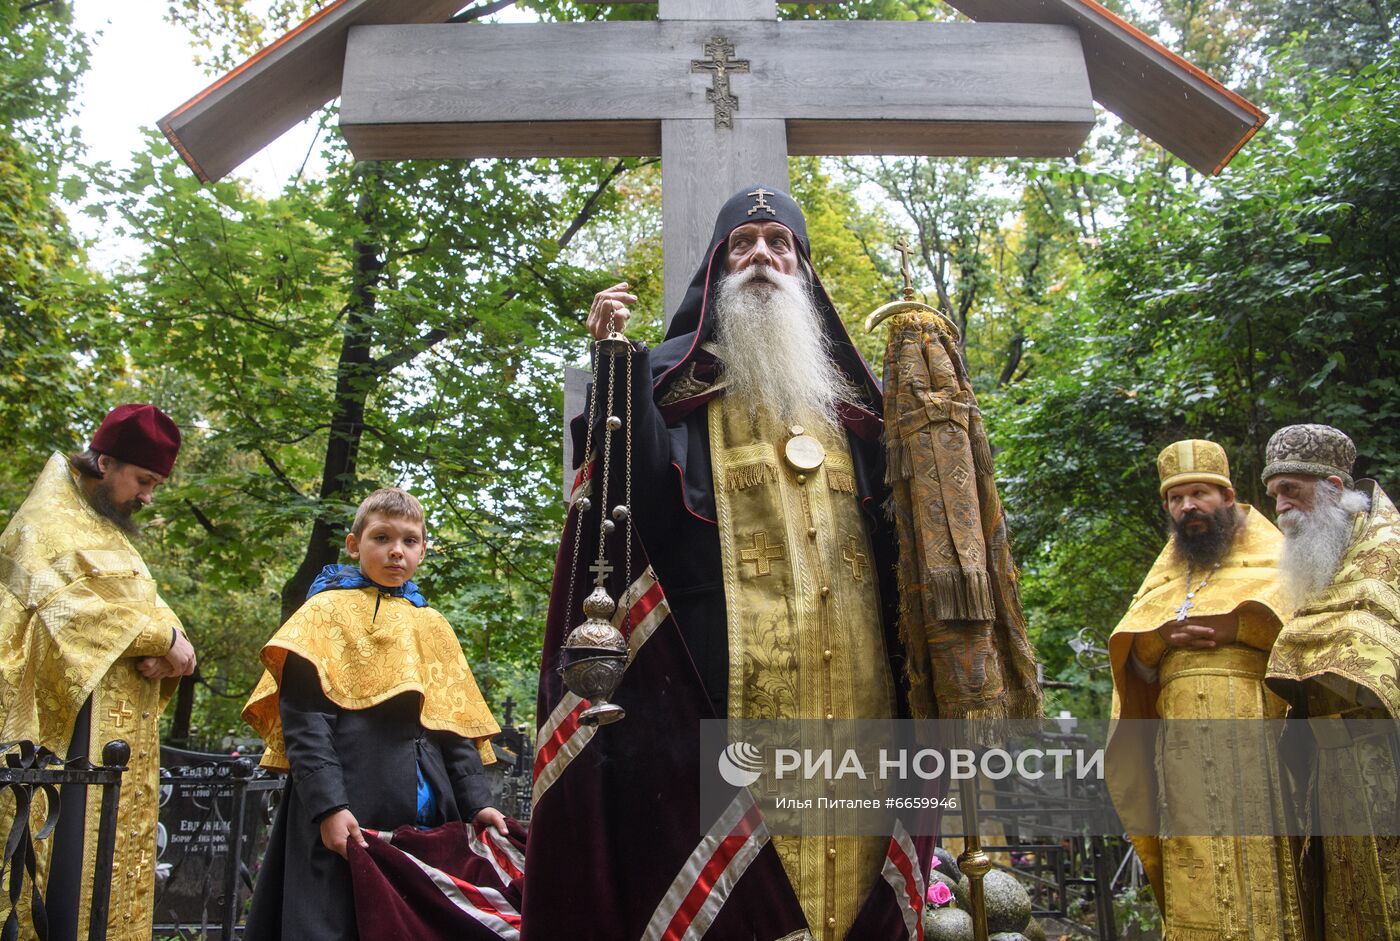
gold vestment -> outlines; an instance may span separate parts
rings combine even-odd
[[[88,754],[96,764],[107,741],[123,738],[131,747],[130,763],[121,784],[107,937],[113,941],[149,940],[153,918],[159,755],[158,717],[178,684],[178,679],[149,680],[136,670],[136,658],[168,654],[179,620],[161,598],[144,562],[123,531],[92,509],[66,459],[57,453],[50,458],[29,495],[0,536],[0,711],[0,741],[31,740],[65,758],[79,712],[91,696]],[[93,787],[88,796],[78,919],[79,937],[87,936],[101,790]],[[46,886],[52,839],[36,844],[40,887]],[[8,794],[0,798],[0,832],[9,833],[14,803]],[[36,794],[30,820],[37,829],[48,807],[41,792]],[[21,904],[22,937],[30,937],[27,890]],[[9,903],[0,903],[1,919]]]
[[[801,473],[785,463],[782,451],[792,433],[762,413],[755,417],[729,396],[721,395],[708,405],[713,475],[728,621],[729,655],[729,716],[733,719],[889,719],[895,716],[895,690],[883,630],[879,595],[866,525],[855,492],[854,470],[844,433],[809,427],[805,432],[821,441],[826,457],[818,469]],[[801,819],[818,829],[811,835],[773,837],[773,841],[814,933],[827,941],[844,937],[879,873],[888,837],[832,837],[835,810],[810,810]],[[816,823],[821,812],[830,816],[821,826]]]
[[[1134,817],[1179,823],[1189,809],[1200,808],[1199,820],[1238,815],[1243,808],[1270,816],[1258,829],[1283,832],[1285,817],[1281,771],[1273,741],[1264,736],[1240,744],[1252,752],[1236,755],[1234,763],[1207,762],[1201,767],[1183,756],[1192,732],[1185,719],[1281,719],[1285,705],[1266,689],[1263,681],[1268,652],[1286,612],[1276,562],[1283,543],[1279,530],[1252,508],[1241,505],[1244,517],[1231,551],[1200,589],[1203,572],[1189,572],[1170,544],[1163,550],[1109,641],[1114,683],[1114,720],[1164,719],[1155,740],[1116,723],[1108,745],[1105,769],[1110,790],[1120,809],[1132,806]],[[1300,939],[1307,938],[1294,840],[1267,836],[1185,835],[1161,839],[1152,831],[1131,836],[1164,914],[1164,941],[1214,941],[1218,939]],[[1237,614],[1237,641],[1214,649],[1169,648],[1155,630],[1178,619],[1179,607],[1190,590],[1197,590],[1188,618]],[[1130,654],[1158,677],[1146,681],[1130,663]],[[1266,781],[1250,777],[1261,767],[1269,776]],[[1206,826],[1186,831],[1198,834],[1213,828]]]
[[[1268,666],[1268,684],[1289,702],[1291,714],[1308,716],[1318,748],[1316,764],[1297,785],[1302,813],[1310,816],[1314,796],[1319,814],[1347,813],[1350,819],[1371,819],[1371,835],[1321,837],[1323,870],[1320,892],[1326,941],[1400,941],[1400,808],[1397,804],[1397,760],[1393,733],[1353,739],[1338,718],[1372,720],[1370,728],[1384,730],[1400,720],[1400,515],[1385,493],[1372,481],[1359,481],[1357,487],[1370,493],[1371,509],[1355,518],[1352,539],[1330,586],[1308,597],[1280,633]],[[1369,782],[1358,792],[1354,782]]]
[[[408,600],[368,588],[324,590],[309,598],[262,648],[261,659],[266,669],[241,715],[267,743],[261,765],[280,772],[289,770],[282,733],[279,705],[282,672],[288,653],[302,657],[316,668],[326,697],[343,709],[366,709],[408,691],[421,694],[420,722],[424,728],[451,732],[475,741],[484,765],[496,761],[489,739],[501,731],[480,692],[457,637],[445,618],[431,607],[416,607]]]

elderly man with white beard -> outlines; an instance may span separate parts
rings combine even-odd
[[[904,836],[907,853],[894,861],[891,837],[837,836],[823,829],[769,839],[761,820],[737,823],[748,841],[726,832],[696,843],[711,822],[694,820],[698,728],[702,719],[889,719],[910,715],[897,622],[893,527],[880,510],[886,496],[881,393],[812,269],[803,214],[789,195],[762,186],[745,188],[721,208],[708,251],[660,346],[632,345],[630,392],[621,376],[628,356],[599,357],[598,388],[617,376],[613,415],[631,415],[631,518],[673,619],[632,645],[627,672],[615,697],[628,716],[579,745],[559,704],[569,704],[554,676],[551,639],[567,631],[594,579],[581,567],[568,574],[564,547],[552,597],[539,711],[542,721],[523,916],[528,937],[679,937],[692,916],[707,925],[706,939],[902,937],[918,916],[920,868],[932,841]],[[636,298],[622,283],[596,294],[587,322],[598,340],[625,323]],[[590,533],[619,497],[597,494],[585,474],[577,487],[565,543],[576,524]],[[587,821],[552,822],[560,790],[576,805],[592,801]],[[625,795],[635,792],[665,812],[639,815]],[[583,456],[586,421],[574,421],[575,454]],[[623,435],[616,434],[611,461],[617,481]],[[607,926],[601,934],[577,933],[597,920]],[[592,440],[605,440],[601,410]],[[718,857],[742,844],[726,867]]]
[[[1276,639],[1268,669],[1268,685],[1289,703],[1289,718],[1311,720],[1289,733],[1311,735],[1314,748],[1304,766],[1293,768],[1301,818],[1321,845],[1321,885],[1318,894],[1327,941],[1400,940],[1400,808],[1397,804],[1397,724],[1400,720],[1400,514],[1376,481],[1351,478],[1357,450],[1349,437],[1329,425],[1305,424],[1281,428],[1269,440],[1263,477],[1268,492],[1275,500],[1285,544],[1280,564],[1297,608]]]

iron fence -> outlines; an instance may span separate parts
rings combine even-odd
[[[0,744],[5,763],[0,769],[0,786],[13,802],[13,822],[6,836],[0,878],[7,888],[8,909],[0,936],[12,939],[20,930],[20,903],[29,887],[30,926],[40,941],[76,941],[79,899],[85,853],[71,849],[67,841],[76,837],[81,846],[84,828],[81,817],[75,827],[60,830],[66,795],[69,812],[86,806],[86,791],[93,786],[102,788],[87,941],[105,941],[107,928],[121,781],[130,757],[130,747],[124,740],[114,740],[104,746],[101,766],[93,766],[86,756],[65,760],[47,749],[26,740]],[[41,893],[36,880],[37,854],[34,843],[52,839],[47,884]],[[35,797],[41,793],[44,800],[44,820],[36,832],[32,825]],[[73,800],[81,792],[83,801]]]

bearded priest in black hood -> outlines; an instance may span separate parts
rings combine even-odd
[[[895,538],[881,508],[886,498],[881,390],[853,344],[812,268],[803,213],[789,195],[758,185],[737,193],[722,207],[704,260],[658,348],[632,347],[630,390],[623,371],[628,357],[599,357],[598,387],[616,370],[614,416],[631,407],[631,512],[637,531],[632,575],[615,574],[607,586],[622,612],[615,621],[629,638],[629,664],[613,700],[627,710],[624,722],[595,728],[577,722],[583,703],[564,688],[557,673],[559,647],[581,614],[593,577],[573,553],[577,526],[596,534],[600,516],[621,502],[622,434],[614,434],[610,494],[596,493],[595,455],[588,455],[575,487],[556,572],[542,666],[533,820],[526,862],[525,938],[863,939],[916,937],[932,837],[916,837],[899,821],[886,837],[771,836],[751,801],[714,820],[698,819],[699,724],[702,719],[892,719],[911,715],[896,624]],[[624,324],[634,298],[621,283],[596,295],[587,322],[595,339]],[[580,416],[573,425],[576,454],[584,455],[588,420]],[[591,440],[604,441],[607,409],[598,409]],[[609,557],[618,561],[626,550],[619,525]],[[913,714],[936,715],[934,703],[921,703]]]

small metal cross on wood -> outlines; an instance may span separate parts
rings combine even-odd
[[[713,83],[711,88],[706,90],[706,99],[715,105],[714,123],[717,128],[733,128],[733,113],[738,107],[738,99],[730,92],[729,73],[749,73],[750,60],[737,60],[729,58],[735,53],[735,45],[722,36],[714,36],[702,46],[707,59],[691,60],[691,73],[713,71]]]
[[[604,586],[607,576],[615,570],[613,566],[609,565],[605,559],[601,558],[588,569],[596,575],[594,583],[597,586]]]

